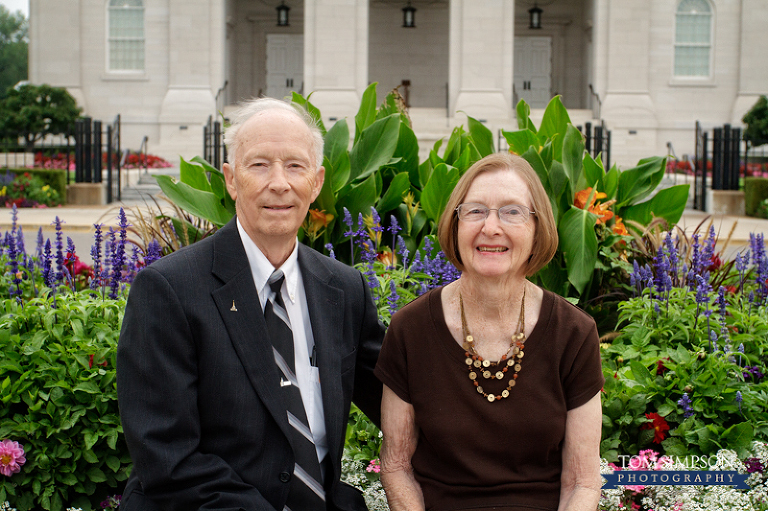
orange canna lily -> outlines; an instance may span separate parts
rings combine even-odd
[[[576,193],[574,200],[574,204],[577,208],[584,209],[584,208],[589,197],[593,190],[591,187],[589,187]],[[607,195],[602,192],[596,192],[592,198],[588,207],[592,208],[592,207],[597,199],[607,198]]]
[[[319,224],[323,226],[323,227],[327,227],[329,222],[335,217],[331,214],[326,214],[324,210],[310,209],[309,211],[310,219],[310,223],[315,224]]]
[[[392,250],[387,247],[382,251],[377,254],[377,260],[383,263],[387,268],[395,267],[397,264],[397,256]]]
[[[624,235],[628,235],[628,232],[621,218],[617,216],[616,219],[615,223],[613,227],[613,231],[615,234]]]

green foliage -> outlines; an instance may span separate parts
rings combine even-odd
[[[16,85],[19,81],[26,80],[28,73],[28,22],[21,12],[11,13],[4,5],[0,5],[0,99],[4,98],[9,87]]]
[[[86,511],[95,508],[93,504],[107,497],[127,478],[131,465],[120,424],[115,383],[115,353],[125,301],[94,298],[88,292],[68,293],[66,299],[58,298],[56,308],[52,308],[52,298],[47,290],[38,297],[25,300],[22,307],[14,298],[0,301],[0,383],[3,389],[0,407],[0,438],[11,438],[24,446],[27,461],[21,472],[0,481],[0,502],[8,500],[21,511],[30,509],[61,510],[71,504]]]
[[[75,99],[63,88],[46,85],[35,85],[27,84],[8,90],[7,97],[0,102],[0,136],[10,138],[23,138],[28,148],[32,147],[35,141],[42,139],[47,135],[65,134],[83,110],[77,106]]]
[[[27,171],[16,173],[12,181],[6,182],[7,178],[14,175],[8,172],[0,180],[0,204],[11,204],[15,203],[17,207],[24,206],[33,206],[38,205],[53,206],[61,204],[61,198],[56,188],[44,182],[40,173],[33,173]],[[63,175],[63,171],[58,173]]]
[[[749,216],[759,216],[761,202],[768,198],[768,178],[756,177],[746,177],[744,181],[745,207],[745,213]]]
[[[615,166],[606,172],[600,156],[593,158],[585,151],[584,138],[572,124],[560,97],[556,95],[547,106],[538,131],[530,118],[530,108],[522,100],[517,107],[519,131],[502,132],[512,152],[520,155],[528,161],[537,173],[548,195],[558,227],[560,243],[552,262],[533,278],[537,283],[580,304],[583,308],[600,307],[600,296],[616,291],[616,285],[626,279],[627,262],[620,244],[625,242],[623,220],[632,220],[644,226],[658,216],[674,226],[680,218],[687,200],[688,185],[680,185],[660,192],[648,200],[659,184],[665,172],[665,158],[657,157],[641,160],[636,167],[622,171]],[[601,203],[595,203],[596,199],[606,199]]]
[[[759,146],[768,143],[768,98],[762,94],[758,100],[742,119],[747,126],[744,132],[744,139],[748,141],[752,147]]]

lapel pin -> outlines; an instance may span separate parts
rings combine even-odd
[[[233,299],[232,308],[231,306],[230,311],[237,312],[238,310],[235,305],[235,303]]]

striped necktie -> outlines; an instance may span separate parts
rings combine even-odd
[[[322,478],[320,465],[295,372],[294,340],[290,322],[281,293],[281,288],[285,278],[282,270],[275,270],[267,282],[272,292],[265,306],[264,313],[267,326],[271,339],[275,361],[281,373],[281,392],[286,406],[289,425],[291,426],[291,441],[295,457],[294,480],[291,487],[285,509],[303,511],[325,510],[325,492],[321,483]]]

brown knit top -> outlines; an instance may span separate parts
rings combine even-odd
[[[415,475],[422,489],[427,510],[556,510],[559,502],[562,453],[567,411],[587,403],[603,386],[597,329],[591,317],[559,296],[545,290],[538,322],[525,343],[525,355],[519,377],[508,398],[492,403],[479,394],[468,376],[465,351],[453,338],[445,322],[441,299],[442,287],[424,294],[395,315],[386,335],[375,372],[378,378],[402,399],[413,405],[419,434],[417,448],[411,460]],[[478,379],[487,392],[498,395],[506,386],[506,381]]]

